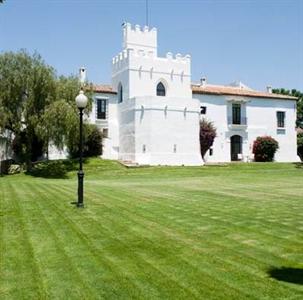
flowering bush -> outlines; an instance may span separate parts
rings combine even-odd
[[[275,153],[279,147],[278,142],[273,138],[269,136],[265,136],[263,137],[256,137],[258,138],[254,141],[253,148],[253,152],[255,160],[255,161],[260,162],[264,162],[273,161],[273,160]]]
[[[203,160],[206,153],[210,148],[213,144],[214,140],[216,136],[216,129],[213,124],[213,123],[203,119],[200,123],[200,147],[201,153]]]

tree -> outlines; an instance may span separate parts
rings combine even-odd
[[[297,139],[297,153],[301,160],[302,162],[303,160],[303,132],[299,133],[298,132]]]
[[[262,137],[256,137],[258,138],[254,141],[253,148],[253,152],[255,159],[255,161],[260,162],[269,162],[273,161],[275,153],[278,150],[279,146],[278,142],[273,138],[269,136],[264,136]]]
[[[207,119],[202,119],[200,123],[200,149],[203,160],[206,153],[210,148],[213,144],[214,140],[216,136],[216,129],[213,124],[212,122],[205,120]]]
[[[0,55],[0,130],[7,130],[13,133],[15,137],[13,145],[16,153],[21,161],[27,163],[27,167],[30,168],[31,162],[37,160],[43,153],[47,152],[49,142],[61,149],[66,145],[78,143],[79,139],[78,133],[79,119],[78,110],[76,106],[75,99],[80,90],[80,86],[78,78],[74,76],[64,77],[65,76],[57,77],[53,68],[45,63],[37,53],[30,55],[24,49],[16,53],[8,52]],[[86,85],[86,94],[89,99],[88,107],[84,111],[86,118],[92,106],[92,89],[90,85]]]
[[[45,149],[47,153],[47,148],[50,142],[61,150],[65,146],[67,146],[69,154],[73,156],[79,143],[79,112],[75,102],[75,98],[79,92],[80,88],[79,79],[75,76],[68,76],[70,77],[61,76],[56,80],[55,101],[49,104],[45,109],[43,117],[43,121],[41,125],[38,129],[39,134],[45,142]],[[86,87],[86,94],[89,100],[86,108],[84,112],[86,119],[92,107],[92,88],[88,84]],[[84,136],[86,136],[89,129],[85,123],[83,127],[84,132]]]
[[[278,88],[280,89],[273,89],[272,92],[277,94],[288,95],[293,96],[298,98],[297,107],[297,127],[299,127],[303,128],[303,93],[295,89],[289,90],[282,88]]]
[[[16,138],[21,135],[24,142],[24,160],[29,167],[31,161],[36,159],[33,149],[42,144],[37,134],[36,129],[41,122],[45,107],[54,100],[55,80],[55,73],[53,68],[45,63],[39,54],[29,55],[24,49],[16,53],[8,52],[0,55],[0,130],[8,130],[13,133]]]

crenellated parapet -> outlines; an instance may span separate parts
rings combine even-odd
[[[166,55],[166,59],[169,61],[181,62],[186,63],[190,63],[191,61],[191,56],[188,54],[183,56],[179,53],[177,53],[174,57],[173,53],[169,52],[167,52]]]
[[[157,65],[157,63],[161,63],[161,70],[163,67],[163,63],[167,62],[167,66],[174,67],[177,69],[186,69],[190,67],[191,60],[191,56],[187,54],[182,56],[180,53],[174,55],[170,52],[167,53],[165,57],[157,57],[154,52],[144,49],[135,49],[129,48],[122,51],[112,59],[112,68],[114,72],[116,72],[122,69],[127,66],[137,67],[135,65],[141,66],[141,70],[144,66]]]
[[[157,54],[157,30],[154,28],[150,29],[148,26],[140,27],[139,25],[133,26],[127,22],[123,26],[123,50],[112,59],[112,83],[114,88],[118,89],[119,84],[123,86],[124,94],[128,97],[154,95],[157,84],[160,80],[164,84],[167,89],[167,95],[171,97],[189,97],[191,94],[191,55],[174,54],[170,51],[160,58]]]
[[[152,33],[157,32],[157,29],[154,27],[150,28],[149,26],[141,26],[137,24],[135,25],[133,25],[127,22],[126,22],[122,24],[122,25],[124,32],[128,33],[132,32],[137,33],[143,33],[141,34]]]
[[[155,28],[149,28],[148,26],[140,27],[139,25],[135,25],[134,27],[129,23],[124,23],[123,26],[123,49],[129,49],[129,48],[137,50],[146,50],[154,53],[154,55],[157,55],[157,29]]]

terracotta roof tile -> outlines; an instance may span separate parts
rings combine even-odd
[[[297,100],[298,98],[291,96],[271,93],[263,92],[240,88],[228,86],[210,85],[203,86],[196,84],[191,85],[193,95],[194,94],[198,94],[221,95],[225,95],[242,96],[262,98],[280,99],[291,100]],[[113,90],[110,85],[94,85],[93,88],[94,92],[99,93],[117,94],[117,92]]]
[[[93,88],[94,92],[99,93],[117,94],[117,92],[112,89],[111,85],[94,85]]]
[[[247,96],[248,97],[267,98],[276,99],[295,100],[299,99],[298,98],[291,96],[271,93],[256,91],[253,90],[234,87],[227,86],[209,85],[202,86],[193,84],[192,86],[192,90],[193,94],[201,94],[222,95]]]

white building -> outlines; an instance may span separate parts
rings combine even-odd
[[[213,145],[206,157],[207,162],[228,162],[232,160],[250,161],[253,157],[252,146],[257,136],[271,136],[278,141],[280,147],[274,158],[279,162],[287,162],[298,161],[297,153],[295,124],[296,118],[296,97],[272,94],[270,88],[265,92],[259,92],[251,89],[239,82],[227,86],[209,85],[204,77],[199,84],[191,84],[191,57],[187,55],[183,56],[179,54],[173,55],[169,51],[164,58],[157,55],[157,29],[137,26],[133,28],[127,22],[123,27],[123,49],[112,61],[112,86],[103,85],[95,86],[95,101],[90,121],[98,125],[107,137],[104,141],[104,149],[103,158],[114,159],[140,164],[157,165],[202,165],[199,142],[199,120],[204,117],[213,122],[217,130],[217,136]]]

